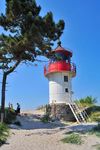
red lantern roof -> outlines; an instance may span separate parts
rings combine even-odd
[[[55,52],[59,52],[63,53],[68,56],[72,57],[72,52],[68,50],[67,50],[64,48],[60,46],[59,46],[54,50],[52,51]]]

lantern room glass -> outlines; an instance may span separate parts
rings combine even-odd
[[[70,56],[66,56],[65,54],[60,52],[56,52],[54,55],[54,57],[53,55],[50,61],[51,62],[64,61],[66,61],[66,63],[70,63]]]

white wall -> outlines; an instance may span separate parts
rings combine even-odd
[[[50,73],[47,77],[49,81],[49,103],[69,103],[71,98],[71,92],[72,91],[71,87],[72,89],[71,84],[71,80],[70,76],[68,72],[57,72],[55,73]],[[64,82],[64,76],[68,76],[68,82]],[[65,92],[65,88],[68,88],[68,92]]]

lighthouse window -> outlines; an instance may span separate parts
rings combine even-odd
[[[64,82],[68,82],[68,76],[64,76]]]
[[[65,92],[68,92],[68,88],[65,88]]]
[[[55,54],[56,60],[60,61],[58,60],[65,60],[66,62],[67,56],[66,55],[60,52],[58,52]]]

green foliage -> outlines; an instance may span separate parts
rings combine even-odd
[[[89,107],[95,105],[96,101],[97,103],[96,98],[91,97],[93,96],[88,96],[84,98],[81,98],[81,99],[74,101],[81,107]]]
[[[16,114],[14,110],[12,109],[13,110],[9,110],[9,108],[6,108],[5,111],[5,118],[4,122],[7,124],[11,124],[16,118]]]
[[[7,126],[8,125],[2,124],[0,122],[0,146],[5,143],[9,134],[9,130]]]
[[[92,129],[95,131],[96,131],[100,132],[100,124],[97,125],[97,126]]]
[[[59,39],[59,38],[63,32],[64,28],[64,21],[60,19],[58,23],[55,23],[54,21],[52,12],[48,12],[44,17],[40,16],[40,13],[41,7],[37,5],[35,0],[23,0],[25,1],[17,0],[6,0],[6,11],[5,15],[3,14],[0,15],[0,26],[4,28],[5,31],[9,31],[10,34],[1,34],[0,37],[0,59],[2,60],[0,63],[0,68],[4,70],[5,68],[5,71],[10,70],[13,65],[12,63],[16,61],[22,62],[23,61],[31,61],[31,62],[35,61],[36,56],[38,55],[42,55],[47,56],[51,50],[51,48],[55,40]]]
[[[42,122],[46,123],[50,121],[52,119],[50,117],[51,113],[51,109],[50,105],[46,105],[41,109],[45,108],[46,111],[45,114],[41,119]]]
[[[62,143],[68,143],[81,145],[82,144],[82,140],[80,135],[75,133],[73,133],[69,135],[60,141],[64,142]]]
[[[96,148],[96,150],[100,150],[100,144],[96,144],[92,146]]]
[[[100,122],[100,106],[92,106],[87,108],[86,107],[86,111],[91,121],[93,121]]]
[[[48,123],[50,120],[50,116],[47,114],[45,115],[41,118],[42,123],[43,122],[44,123]]]
[[[90,116],[90,119],[93,121],[100,122],[100,111],[98,112],[92,112]]]
[[[46,115],[50,116],[51,114],[51,106],[49,104],[45,106],[46,108]]]
[[[100,150],[100,144],[96,144],[95,147],[96,145],[96,150]]]
[[[89,115],[92,113],[99,112],[100,112],[100,106],[90,106],[92,107],[88,107],[86,110]]]
[[[16,119],[16,114],[14,110],[12,111],[11,111],[8,109],[6,109],[6,117],[4,121],[5,123],[10,124]]]
[[[89,131],[90,134],[94,134],[99,137],[100,137],[100,124],[98,124],[98,125],[93,128],[93,129]]]

